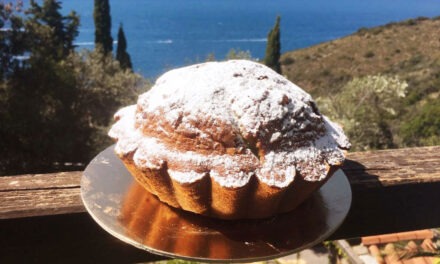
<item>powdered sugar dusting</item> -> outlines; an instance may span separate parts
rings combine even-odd
[[[295,176],[296,176],[295,157],[287,152],[273,152],[273,151],[265,155],[265,162],[261,167],[258,174],[261,181],[271,186],[276,186],[281,188],[286,187],[293,181]]]
[[[166,146],[156,139],[146,137],[141,140],[138,148],[134,156],[134,161],[136,165],[142,168],[150,168],[158,170],[162,168],[165,164],[165,159],[167,163],[168,172],[172,178],[182,183],[191,183],[209,173],[213,177],[223,186],[228,187],[243,187],[249,180],[250,176],[246,172],[240,171],[241,167],[255,168],[259,162],[250,153],[246,155],[249,158],[230,155],[202,155],[198,153],[189,151],[183,152],[178,149],[171,149]],[[224,175],[229,173],[232,177],[215,177],[218,175]],[[191,164],[191,170],[188,170],[188,164]],[[192,175],[198,179],[190,179]]]
[[[345,149],[349,149],[351,146],[350,142],[349,142],[347,137],[345,136],[343,131],[341,127],[337,124],[332,122],[325,116],[323,116],[324,122],[328,133],[334,140],[338,145],[340,148]]]
[[[120,154],[135,151],[134,163],[141,168],[159,169],[166,165],[172,178],[181,182],[191,182],[208,174],[221,185],[227,187],[239,187],[245,185],[253,175],[270,186],[287,187],[298,173],[306,180],[319,181],[326,177],[328,164],[333,165],[341,164],[345,158],[342,149],[347,149],[350,145],[341,128],[319,113],[311,96],[286,79],[265,66],[254,62],[241,60],[234,60],[225,62],[210,62],[173,70],[161,76],[151,90],[139,96],[137,107],[132,106],[115,114],[119,118],[108,134],[117,140],[116,151]],[[172,139],[177,135],[179,140],[171,146],[167,140]],[[227,151],[235,148],[234,155]]]
[[[254,173],[252,172],[237,171],[237,170],[232,171],[228,171],[221,173],[215,170],[212,170],[210,176],[217,182],[221,185],[228,188],[234,188],[241,187],[248,183],[250,179]],[[225,175],[226,172],[228,176],[226,178]]]
[[[170,177],[181,183],[192,183],[200,180],[208,174],[206,173],[199,173],[192,170],[186,171],[180,171],[168,170],[168,175],[169,173]]]
[[[123,155],[135,151],[138,147],[139,143],[142,137],[142,132],[135,128],[135,117],[136,105],[133,105],[122,108],[113,116],[118,121],[113,125],[108,134],[110,137],[119,141],[116,145],[115,150],[119,155]]]

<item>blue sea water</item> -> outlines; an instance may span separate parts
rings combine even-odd
[[[272,0],[127,0],[122,1],[111,0],[112,30],[115,41],[118,27],[122,22],[128,43],[128,51],[131,56],[135,71],[152,80],[165,71],[177,67],[205,60],[208,54],[213,53],[217,59],[223,59],[231,48],[250,52],[255,59],[264,57],[267,33],[273,26],[277,15],[281,15],[281,46],[283,52],[302,48],[348,35],[363,27],[370,27],[421,16],[430,17],[440,16],[440,1],[435,0]],[[63,11],[75,10],[81,17],[80,33],[76,41],[79,48],[93,48],[94,36],[93,9],[93,1],[69,1],[62,1]]]

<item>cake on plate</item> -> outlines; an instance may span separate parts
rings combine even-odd
[[[115,122],[108,135],[116,140],[115,151],[135,179],[146,189],[168,205],[198,214],[225,219],[264,218],[292,210],[323,185],[344,162],[346,149],[351,146],[340,127],[321,114],[310,95],[288,80],[262,64],[245,60],[233,60],[222,62],[209,62],[171,70],[160,77],[149,91],[140,95],[136,104],[122,108],[115,115]]]

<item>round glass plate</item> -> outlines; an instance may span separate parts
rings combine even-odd
[[[152,253],[171,257],[206,262],[250,262],[271,259],[284,256],[312,246],[324,240],[334,232],[343,221],[349,210],[351,203],[351,190],[350,185],[342,170],[338,170],[333,177],[306,201],[293,211],[275,216],[269,219],[253,220],[220,220],[197,215],[170,207],[162,203],[140,186],[129,173],[114,152],[113,145],[96,156],[86,168],[81,181],[81,195],[86,209],[97,223],[110,234],[127,243]]]

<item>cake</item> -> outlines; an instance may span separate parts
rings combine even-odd
[[[108,135],[116,140],[115,151],[135,179],[146,189],[168,205],[198,214],[225,219],[264,218],[292,210],[319,188],[343,164],[346,149],[351,146],[340,127],[321,114],[310,95],[294,84],[264,65],[246,60],[233,60],[224,62],[207,62],[169,71],[160,77],[149,91],[140,95],[136,104],[122,108],[115,115],[115,122]]]

